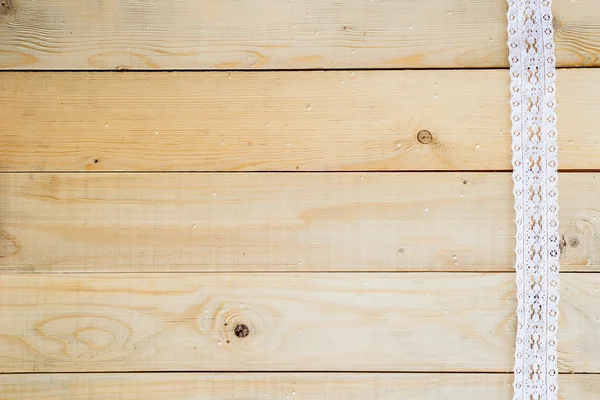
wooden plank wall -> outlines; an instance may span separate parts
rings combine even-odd
[[[280,0],[173,0],[153,1],[115,0],[0,0],[0,374],[0,398],[9,400],[72,399],[182,400],[261,399],[484,399],[510,400],[512,359],[515,335],[514,230],[511,177],[505,1]],[[598,120],[600,73],[591,67],[600,66],[600,11],[596,0],[554,0],[558,74],[562,278],[559,356],[561,400],[600,398],[600,218],[600,126]]]

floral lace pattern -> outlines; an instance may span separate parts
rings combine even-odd
[[[557,145],[555,85],[556,76],[551,5],[551,0],[508,0],[508,38],[511,84],[511,106],[514,196],[517,228],[516,238],[517,332],[514,373],[514,400],[554,400],[558,399],[557,341],[559,286],[559,258]]]

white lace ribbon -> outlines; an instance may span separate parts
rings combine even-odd
[[[559,288],[559,251],[557,172],[557,145],[555,85],[556,75],[551,6],[551,0],[508,0],[508,39],[511,83],[511,104],[514,195],[516,216],[516,261],[515,265],[517,286],[517,331],[514,372],[514,400],[554,400],[558,399],[557,340]]]

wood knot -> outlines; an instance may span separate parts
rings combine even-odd
[[[239,338],[243,338],[247,337],[250,333],[250,331],[247,325],[243,324],[237,324],[234,329],[234,334]]]
[[[432,135],[429,131],[425,130],[422,130],[418,132],[417,137],[418,141],[422,144],[427,144],[431,143],[432,139]]]
[[[571,238],[569,241],[569,243],[570,247],[574,248],[578,247],[580,243],[578,238]]]
[[[13,0],[0,0],[0,15],[7,15],[11,14],[14,10],[13,4]]]
[[[577,228],[574,230],[572,230],[561,235],[559,242],[559,250],[561,254],[562,254],[568,251],[568,249],[574,249],[578,248],[581,244],[581,239],[580,235],[583,233]]]

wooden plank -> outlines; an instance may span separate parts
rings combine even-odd
[[[400,274],[378,273],[335,273],[231,274],[119,274],[1,275],[0,307],[3,322],[0,326],[0,372],[179,371],[303,371],[510,372],[513,367],[515,332],[515,286],[513,273],[483,274],[416,273]],[[561,306],[559,364],[561,372],[600,372],[600,349],[597,345],[600,322],[600,274],[564,274],[561,280]]]
[[[512,400],[512,374],[432,374],[322,373],[318,374],[238,373],[231,374],[205,373],[163,373],[159,374],[56,374],[10,375],[0,376],[0,397],[6,400],[46,400],[55,399],[88,400],[122,399],[133,400],[188,400],[273,399],[297,400],[308,399],[349,400],[458,400],[471,399]],[[600,375],[559,375],[559,399],[596,400],[600,395]]]
[[[95,0],[7,0],[0,5],[0,67],[7,69],[265,69],[334,68],[406,68],[507,67],[507,57],[505,20],[507,5],[502,1],[431,0],[426,2],[377,0],[369,2],[358,0],[247,1],[173,0],[146,2],[111,0],[99,2]],[[554,0],[558,66],[598,66],[600,43],[598,28],[600,13],[595,0]]]
[[[0,74],[0,102],[7,118],[0,118],[0,171],[111,171],[304,170],[507,170],[512,168],[510,159],[509,78],[506,71],[394,71],[239,73],[106,73],[92,74],[70,73],[20,73]],[[561,70],[558,77],[560,167],[566,169],[600,169],[599,123],[596,105],[600,102],[600,70]],[[418,139],[420,130],[428,130],[434,137]]]
[[[131,174],[75,173],[71,174],[0,174],[0,267],[4,271],[26,272],[129,271],[383,271],[512,271],[514,260],[514,214],[510,173],[455,173],[435,174],[413,173],[322,173],[281,173]],[[560,174],[562,266],[564,271],[598,271],[600,267],[599,218],[600,181],[595,174]]]

